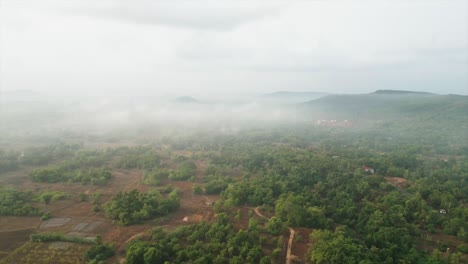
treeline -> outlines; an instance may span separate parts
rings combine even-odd
[[[84,184],[102,185],[106,184],[108,180],[112,178],[112,172],[107,168],[94,168],[76,169],[70,170],[66,167],[55,167],[57,168],[40,169],[34,170],[30,172],[30,176],[33,181],[40,182],[46,182],[50,183],[65,182],[76,183],[76,182]]]
[[[161,165],[162,158],[160,154],[152,147],[141,146],[139,147],[135,147],[131,148],[127,147],[123,147],[116,150],[115,151],[117,155],[121,156],[119,160],[116,164],[117,167],[127,169],[133,169],[135,168],[143,170],[152,170],[155,168],[159,168]]]
[[[23,216],[39,216],[43,214],[42,210],[38,208],[33,207],[31,204],[34,198],[33,192],[24,192],[9,188],[0,187],[0,215]]]
[[[139,192],[138,190],[133,190],[129,192],[120,192],[111,200],[105,204],[105,212],[110,218],[116,220],[123,225],[129,225],[139,223],[144,220],[152,219],[153,218],[166,215],[178,209],[180,205],[180,197],[179,190],[176,189],[172,191],[165,197],[157,190],[154,189],[146,193]]]
[[[46,165],[54,161],[73,156],[80,148],[80,145],[76,144],[71,144],[59,143],[51,145],[42,147],[27,148],[22,151],[10,151],[0,150],[0,173],[17,170],[22,166],[33,166]]]
[[[135,241],[127,248],[126,257],[127,264],[148,263],[231,263],[235,264],[254,263],[271,263],[271,257],[265,255],[262,249],[262,240],[259,231],[254,224],[249,230],[236,230],[233,225],[227,214],[221,212],[213,223],[203,222],[193,225],[180,227],[173,232],[167,233],[160,229],[156,229],[153,234],[152,242]]]
[[[31,237],[31,241],[34,242],[58,242],[56,241],[65,242],[79,243],[86,244],[97,244],[96,240],[94,239],[89,239],[81,237],[65,235],[61,233],[38,233],[36,234],[32,234]]]

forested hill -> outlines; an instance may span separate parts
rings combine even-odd
[[[301,111],[306,111],[320,114],[325,118],[369,119],[378,120],[391,118],[398,119],[416,119],[423,120],[430,119],[431,121],[454,122],[466,122],[468,117],[468,96],[456,95],[441,95],[426,93],[385,90],[380,90],[369,94],[347,95],[330,95],[325,97],[310,101],[301,105]]]

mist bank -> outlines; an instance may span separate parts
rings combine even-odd
[[[27,93],[20,93],[13,96],[2,96],[0,106],[0,144],[13,144],[10,142],[33,141],[49,141],[57,138],[101,140],[143,140],[156,139],[168,136],[202,133],[210,135],[238,133],[245,130],[260,129],[268,130],[280,127],[296,129],[296,134],[305,129],[344,130],[348,132],[379,131],[392,137],[397,133],[441,133],[445,136],[450,136],[452,142],[467,142],[466,135],[468,120],[468,96],[442,95],[401,91],[378,91],[370,94],[337,95],[285,92],[256,96],[239,101],[225,100],[205,100],[189,96],[175,97],[143,97],[139,96],[127,97],[53,97]]]

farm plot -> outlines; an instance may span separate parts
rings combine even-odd
[[[54,263],[69,264],[86,263],[85,257],[85,253],[90,247],[90,245],[77,244],[71,243],[58,242],[44,243],[28,242],[13,252],[7,257],[0,261],[0,264],[15,264],[19,263],[28,264],[47,264]]]

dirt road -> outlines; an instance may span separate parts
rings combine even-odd
[[[292,254],[291,256],[293,241],[294,241],[295,231],[293,228],[289,227],[288,227],[290,234],[287,247],[286,262],[286,264],[291,264],[292,262]],[[270,219],[269,218],[262,214],[259,207],[255,207],[254,210],[254,211],[257,215],[258,216],[266,219]]]

